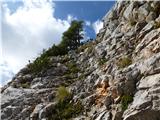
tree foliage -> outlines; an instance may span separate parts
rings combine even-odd
[[[61,40],[60,46],[63,46],[67,51],[72,50],[73,50],[77,49],[80,45],[80,40],[83,39],[83,21],[77,21],[75,20],[71,22],[71,25],[67,31],[63,33],[62,42]]]
[[[80,40],[83,39],[83,21],[77,21],[75,20],[71,22],[71,26],[68,29],[68,30],[63,33],[62,39],[60,43],[60,44],[57,45],[53,44],[53,46],[46,51],[42,53],[44,54],[41,56],[52,56],[65,55],[69,50],[73,50],[77,49],[80,45]]]
[[[67,54],[69,50],[73,50],[77,49],[80,45],[80,40],[83,39],[83,21],[77,21],[75,20],[71,22],[71,26],[68,29],[68,30],[63,33],[62,39],[60,43],[60,44],[57,45],[53,44],[53,46],[47,50],[43,50],[43,52],[34,62],[29,64],[29,68],[30,68],[32,72],[36,73],[42,70],[43,69],[48,68],[49,64],[49,60],[48,57],[53,56],[63,55]]]

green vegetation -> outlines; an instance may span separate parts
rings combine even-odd
[[[88,48],[88,53],[91,53],[96,43],[95,44],[95,40],[94,42],[92,41],[90,42],[89,42],[85,44],[84,44],[77,49],[77,53],[84,52],[84,50]]]
[[[83,72],[78,78],[78,80],[84,80],[85,78],[85,76]]]
[[[78,73],[80,70],[77,66],[75,62],[69,62],[71,63],[67,63],[66,66],[68,67],[69,71],[66,73]]]
[[[70,62],[66,62],[65,64],[68,69],[64,75],[64,77],[67,79],[71,79],[69,80],[74,79],[75,79],[78,72],[82,72],[81,71],[78,67],[77,64],[73,61],[68,61]]]
[[[82,113],[83,109],[84,109],[80,101],[79,101],[75,103],[73,103],[68,101],[64,101],[62,102],[58,102],[55,107],[56,110],[54,112],[49,118],[49,120],[70,120],[72,118],[77,116]]]
[[[49,67],[49,57],[52,56],[64,55],[68,53],[69,50],[73,50],[77,49],[80,45],[80,40],[83,39],[83,33],[82,35],[83,27],[83,22],[81,21],[75,21],[75,20],[71,22],[71,25],[66,32],[63,33],[62,40],[60,43],[61,44],[55,45],[55,44],[50,48],[48,50],[44,50],[42,54],[35,60],[33,61],[35,62],[31,63],[28,65],[31,71],[31,72],[36,73],[40,72],[43,69],[44,70]]]
[[[71,98],[71,94],[69,92],[65,87],[61,86],[60,86],[57,91],[56,98],[58,101],[63,101]]]
[[[160,7],[158,3],[157,5],[156,5],[153,7],[151,7],[151,11],[152,11],[157,14],[157,18],[160,13]]]
[[[118,61],[117,66],[120,68],[124,68],[130,65],[131,63],[132,65],[132,61],[131,58],[130,58],[126,56],[127,57],[123,57]]]
[[[70,73],[68,72],[64,75],[66,79],[73,79],[74,78],[73,73]]]
[[[100,66],[105,64],[107,62],[106,58],[100,58],[98,61],[98,63]]]
[[[83,21],[77,21],[75,20],[71,22],[71,25],[67,31],[63,33],[62,40],[60,44],[60,46],[63,46],[67,51],[72,50],[73,50],[77,49],[80,45],[80,40],[83,39],[83,33],[82,35],[83,27]]]
[[[137,22],[133,19],[133,18],[128,21],[128,22],[130,26],[135,26]]]
[[[70,62],[70,58],[66,55],[64,56],[63,56],[60,62],[61,63],[63,64],[68,62],[69,60]]]
[[[84,109],[80,101],[78,101],[75,103],[71,102],[72,98],[72,96],[65,87],[59,87],[58,89],[56,98],[58,101],[55,107],[55,111],[50,115],[49,120],[69,120],[71,118],[75,117],[81,113],[82,113],[83,109]]]
[[[160,28],[160,22],[155,22],[154,27],[156,29]]]
[[[24,88],[29,88],[30,86],[28,82],[21,84],[21,87]]]
[[[40,72],[42,69],[44,70],[49,67],[49,61],[48,57],[44,57],[43,54],[41,56],[37,58],[34,62],[29,64],[28,67],[30,68],[31,72],[36,73]]]
[[[131,19],[130,18],[129,24],[132,26],[136,25],[137,22],[135,20]]]
[[[125,95],[123,97],[122,95],[121,102],[121,106],[123,111],[124,111],[128,108],[129,102],[130,104],[133,100],[133,96]]]

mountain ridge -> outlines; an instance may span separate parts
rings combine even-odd
[[[31,73],[28,66],[20,70],[8,85],[4,86],[1,92],[1,118],[5,120],[17,120],[21,119],[28,120],[64,120],[68,119],[81,120],[160,120],[160,10],[160,1],[118,1],[113,7],[103,18],[104,25],[97,35],[96,40],[85,44],[81,46],[75,51],[71,51],[66,55],[62,56],[50,57],[48,61],[50,63],[48,68],[35,74]]]

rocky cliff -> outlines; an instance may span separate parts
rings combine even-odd
[[[75,51],[70,51],[66,56],[50,57],[49,60],[49,66],[37,73],[32,73],[29,68],[28,65],[17,73],[10,83],[3,87],[1,91],[1,118],[4,120],[59,120],[67,119],[80,120],[160,120],[160,1],[151,1],[147,2],[143,1],[137,2],[122,1],[116,3],[112,9],[107,13],[103,19],[104,25],[97,36],[96,40],[88,43],[82,46]],[[57,97],[57,91],[63,91],[58,99],[63,98],[65,104],[59,104]],[[69,95],[71,99],[66,99]],[[66,93],[63,97],[63,93]]]

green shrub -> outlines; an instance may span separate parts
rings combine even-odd
[[[106,58],[100,58],[98,61],[99,66],[100,65],[104,65],[107,61]]]
[[[61,59],[60,63],[64,64],[65,63],[69,61],[71,59],[66,55]]]
[[[95,44],[95,40],[94,42],[89,42],[82,45],[77,49],[77,53],[84,52],[84,50],[88,48],[88,53],[91,53],[96,43]]]
[[[87,49],[88,53],[92,53],[94,47],[92,46],[88,47],[88,51]]]
[[[160,28],[160,22],[155,22],[154,27],[156,29]]]
[[[41,71],[42,70],[44,70],[49,67],[50,63],[49,62],[49,57],[52,56],[65,55],[68,51],[61,45],[53,45],[52,47],[47,50],[43,50],[42,54],[33,61],[33,63],[31,63],[28,65],[31,71],[32,72],[37,73]]]
[[[68,54],[66,53],[68,52],[64,46],[60,45],[56,45],[54,44],[53,46],[43,53],[43,55],[48,56],[46,57],[51,56],[55,56]]]
[[[131,26],[135,26],[136,25],[136,21],[132,20],[130,20],[129,23]]]
[[[21,84],[21,87],[24,88],[30,88],[30,86],[28,82]]]
[[[81,113],[82,113],[83,109],[84,109],[81,102],[79,101],[78,101],[75,103],[71,102],[72,98],[71,94],[70,94],[66,88],[61,86],[61,87],[58,88],[57,93],[57,97],[56,95],[57,101],[57,105],[56,103],[55,108],[53,112],[53,114],[52,112],[49,116],[49,120],[69,120],[71,118],[75,117]]]
[[[132,65],[132,61],[131,58],[127,57],[123,57],[118,61],[117,66],[120,68],[124,68],[130,65],[131,63]]]
[[[28,66],[31,71],[31,72],[36,73],[41,72],[39,71],[44,70],[49,67],[49,63],[50,65],[48,57],[46,57],[40,56],[42,57],[38,57],[34,62],[29,64]]]
[[[74,104],[74,113],[77,114],[81,113],[84,109],[84,108],[81,102],[79,100],[78,102]]]
[[[63,86],[60,86],[57,91],[56,95],[56,99],[59,101],[63,101],[69,99],[70,99],[71,95],[67,89]]]
[[[85,78],[85,76],[83,72],[79,77],[78,80],[84,80]]]
[[[72,73],[68,73],[68,72],[63,76],[67,79],[73,79],[74,78]]]
[[[65,66],[67,66],[69,70],[68,73],[78,73],[80,70],[77,66],[75,62],[70,62],[72,63],[67,63],[67,65]]]
[[[160,6],[158,4],[153,7],[151,7],[150,11],[152,11],[157,14],[157,17],[160,13]]]
[[[83,109],[84,109],[80,101],[76,102],[78,103],[73,103],[68,101],[64,101],[62,102],[58,102],[55,108],[56,108],[56,113],[54,112],[52,116],[51,115],[50,120],[54,120],[52,119],[57,120],[68,120],[79,115],[81,112],[82,114]]]
[[[121,106],[123,111],[124,111],[128,108],[129,102],[130,104],[133,100],[133,96],[125,95],[123,97],[122,95],[121,102]]]

